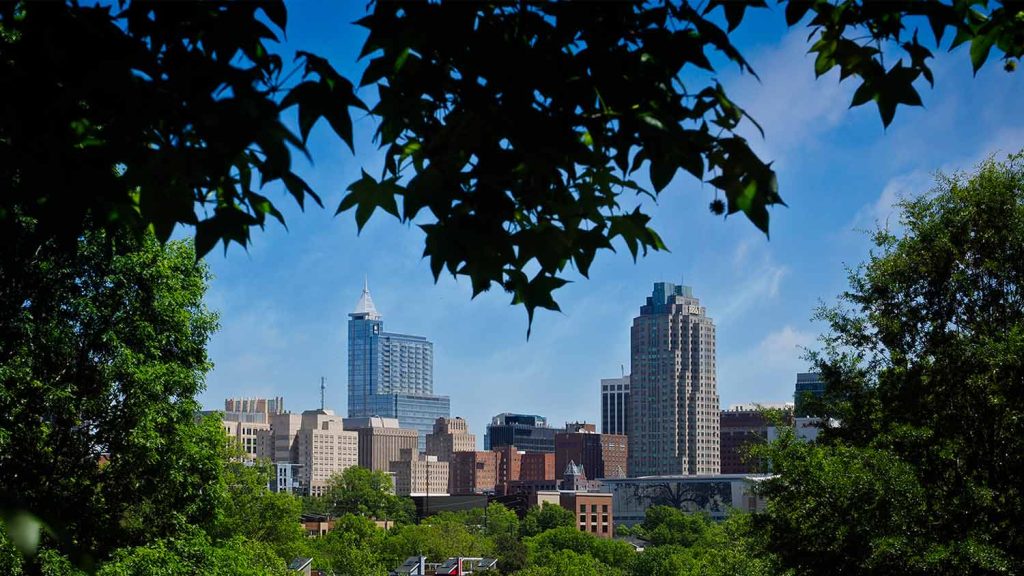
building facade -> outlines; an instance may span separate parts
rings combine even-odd
[[[358,434],[354,431],[344,430],[342,418],[333,414],[330,410],[310,410],[302,413],[300,426],[297,436],[297,444],[300,485],[306,494],[314,496],[322,495],[331,476],[358,464]]]
[[[246,458],[253,459],[263,457],[268,449],[268,434],[271,426],[265,422],[243,421],[235,421],[224,418],[221,423],[228,437],[233,440]]]
[[[814,399],[819,399],[824,395],[825,389],[825,385],[818,373],[798,373],[795,386],[794,403],[794,413],[796,417],[802,417],[819,416],[819,414],[813,414],[809,413],[808,401]]]
[[[620,378],[601,379],[601,432],[606,434],[626,435],[629,427],[629,411],[630,377],[628,373]]]
[[[432,432],[426,436],[426,454],[437,456],[439,461],[451,461],[453,453],[460,452],[476,451],[476,438],[474,434],[469,433],[467,421],[460,417],[450,418],[442,417],[435,421]]]
[[[582,465],[588,479],[596,479],[610,477],[626,477],[628,469],[628,439],[626,435],[608,434],[600,434],[586,431],[572,432],[567,431],[555,434],[555,470],[564,470],[570,461]]]
[[[449,475],[449,463],[438,461],[436,456],[430,456],[422,454],[410,449],[404,449],[399,460],[391,463],[390,467],[395,476],[396,495],[401,496],[441,496],[448,495]]]
[[[759,462],[752,459],[749,452],[751,446],[766,442],[768,433],[768,423],[760,410],[742,409],[746,407],[737,407],[721,411],[720,424],[721,461],[720,470],[722,474],[746,474],[760,471],[761,466]]]
[[[521,460],[519,476],[515,480],[529,481],[552,480],[557,477],[554,453],[526,452],[521,455]]]
[[[715,325],[689,287],[659,281],[633,321],[631,332],[630,419],[628,434],[629,472],[632,476],[691,474],[717,474],[720,468],[719,399],[717,392]]]
[[[643,522],[648,508],[652,506],[667,506],[691,513],[703,513],[715,520],[725,519],[734,509],[743,512],[761,512],[766,501],[753,490],[757,482],[767,479],[769,475],[708,475],[704,476],[678,475],[674,476],[653,476],[637,478],[606,479],[602,481],[603,491],[612,494],[617,523],[630,526]]]
[[[448,417],[450,413],[450,397],[433,395],[433,344],[424,337],[384,332],[382,316],[377,311],[366,285],[354,311],[349,314],[348,331],[348,413],[350,417],[363,417],[378,416],[398,419],[402,428],[415,429],[419,434],[419,450],[425,450],[425,436],[432,432],[434,422],[440,417]]]
[[[496,490],[501,459],[501,453],[493,451],[459,451],[451,454],[449,462],[449,493],[453,495],[476,494],[494,494]]]
[[[284,397],[267,398],[255,397],[247,398],[231,398],[225,399],[224,419],[240,422],[269,424],[271,416],[284,413]]]
[[[343,422],[346,430],[356,431],[358,438],[358,465],[373,470],[390,472],[390,462],[399,460],[403,449],[418,450],[418,434],[416,430],[400,428],[398,418],[368,417],[361,418],[345,418]]]
[[[609,493],[564,491],[560,493],[560,503],[562,507],[572,511],[577,520],[576,525],[580,531],[589,532],[593,535],[602,538],[614,538],[613,494]]]
[[[502,413],[492,418],[492,422],[487,426],[484,444],[485,450],[495,449],[507,446],[516,446],[519,450],[527,452],[554,452],[554,434],[560,430],[548,427],[546,418],[536,415]]]

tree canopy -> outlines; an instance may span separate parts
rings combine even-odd
[[[70,245],[87,227],[151,229],[164,241],[178,223],[192,227],[200,256],[219,242],[248,245],[250,228],[283,216],[264,188],[280,186],[301,205],[322,200],[292,169],[291,155],[306,153],[304,142],[315,123],[324,118],[337,138],[353,147],[351,108],[367,109],[378,125],[377,140],[386,160],[382,175],[355,175],[337,211],[353,210],[360,228],[378,208],[422,228],[431,271],[469,277],[475,294],[497,285],[532,315],[536,307],[558,309],[551,292],[564,284],[567,265],[586,276],[596,255],[622,242],[633,255],[666,248],[643,211],[627,207],[623,194],[658,195],[681,169],[723,194],[709,205],[715,214],[742,212],[767,234],[770,207],[783,203],[770,162],[755,155],[737,130],[749,117],[716,78],[719,61],[756,74],[729,36],[751,10],[767,8],[767,2],[634,1],[581,6],[559,2],[489,3],[372,3],[359,23],[369,34],[360,56],[369,59],[359,85],[376,87],[376,101],[367,106],[329,61],[310,53],[282,54],[274,44],[286,33],[287,11],[281,0],[237,3],[167,3],[125,0],[114,6],[71,3],[5,3],[0,8],[0,82],[8,104],[0,115],[0,231],[22,215],[37,219],[39,239],[58,238]],[[781,1],[789,26],[806,26],[818,76],[837,68],[841,77],[860,82],[851,105],[875,102],[884,125],[891,123],[898,105],[922,105],[918,86],[934,82],[930,49],[966,45],[975,71],[995,52],[1011,71],[1024,50],[1024,10],[1019,3],[940,0],[901,3],[813,1]],[[297,128],[283,118],[297,108]]]
[[[224,434],[217,421],[195,424],[196,396],[211,365],[205,348],[217,317],[202,302],[208,276],[205,265],[197,262],[190,243],[178,242],[162,245],[149,235],[142,240],[92,231],[84,235],[73,255],[49,243],[27,252],[21,240],[35,233],[30,222],[4,230],[18,241],[0,248],[9,258],[0,259],[0,381],[0,509],[25,508],[37,515],[76,553],[103,556],[117,546],[131,545],[172,533],[187,524],[204,525],[214,520],[222,492],[216,490]]]
[[[932,192],[899,202],[899,227],[874,234],[875,250],[865,264],[851,271],[849,288],[837,306],[823,308],[819,315],[831,329],[823,338],[824,349],[813,358],[827,386],[824,401],[815,412],[827,417],[817,447],[787,441],[768,452],[778,477],[766,483],[769,511],[762,519],[771,549],[801,574],[829,568],[836,573],[881,574],[1013,574],[1024,570],[1024,502],[1020,486],[1024,486],[1024,401],[1024,300],[1024,155],[1018,153],[1001,162],[986,160],[973,172],[939,176]]]

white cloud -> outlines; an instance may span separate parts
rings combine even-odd
[[[838,72],[834,71],[816,79],[814,72],[814,55],[807,52],[809,46],[804,29],[796,28],[785,35],[777,46],[757,51],[750,63],[760,77],[760,81],[748,74],[728,79],[726,85],[730,87],[730,96],[760,123],[766,134],[763,139],[753,126],[748,126],[745,133],[755,151],[764,157],[785,164],[788,155],[797,150],[814,146],[817,138],[841,122],[846,114],[854,86],[851,82],[839,83]]]
[[[718,388],[722,396],[721,405],[726,405],[738,403],[791,401],[796,374],[807,370],[807,362],[802,359],[807,349],[813,345],[816,339],[816,333],[786,325],[767,335],[753,347],[719,359]]]
[[[920,195],[930,191],[934,185],[936,173],[944,173],[949,174],[962,171],[971,171],[981,162],[991,157],[1001,161],[1008,154],[1020,151],[1024,145],[1024,129],[1014,128],[999,131],[980,148],[957,159],[946,162],[935,170],[917,168],[893,177],[887,182],[876,200],[863,206],[854,217],[847,228],[854,231],[871,230],[880,227],[896,232],[900,230],[896,205],[900,199]]]
[[[788,272],[788,268],[775,262],[768,251],[762,252],[759,262],[755,265],[748,262],[753,258],[750,247],[741,243],[734,257],[734,270],[736,274],[733,280],[727,284],[725,289],[718,293],[707,295],[708,309],[713,310],[717,324],[728,324],[735,320],[744,318],[751,310],[779,296],[781,282]]]

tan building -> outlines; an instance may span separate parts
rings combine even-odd
[[[304,492],[316,496],[321,495],[331,476],[358,464],[358,432],[344,430],[342,418],[333,414],[331,410],[311,410],[301,413],[301,425],[298,431],[298,458],[300,483]]]
[[[267,398],[255,397],[247,398],[233,398],[225,399],[225,420],[230,420],[244,422],[255,422],[269,424],[273,415],[284,413],[284,397]]]
[[[613,494],[609,493],[589,492],[567,492],[563,491],[560,495],[560,502],[563,508],[573,511],[578,529],[602,538],[614,538]]]
[[[474,434],[469,433],[467,421],[460,417],[449,418],[441,417],[435,421],[432,434],[426,434],[426,454],[437,456],[439,461],[451,461],[453,453],[476,451],[476,439]]]
[[[418,431],[414,429],[406,429],[400,428],[398,418],[374,417],[344,418],[345,429],[355,431],[358,435],[358,462],[359,466],[373,470],[390,471],[390,463],[401,459],[401,450],[406,449],[416,450],[418,446]]]
[[[222,423],[228,437],[236,441],[246,457],[252,459],[266,457],[270,425],[266,423],[252,422],[242,422],[224,419]]]
[[[448,495],[449,471],[449,463],[438,460],[436,456],[421,454],[411,449],[402,449],[400,460],[391,462],[390,467],[395,476],[396,494],[400,496],[433,496]]]
[[[498,483],[498,473],[501,461],[501,453],[494,451],[461,451],[452,453],[452,458],[449,463],[449,493],[453,495],[482,494],[493,494]]]
[[[716,342],[715,324],[689,287],[658,281],[631,326],[631,363],[628,443],[629,475],[639,477],[661,475],[712,475],[720,472],[720,411],[717,391]]]

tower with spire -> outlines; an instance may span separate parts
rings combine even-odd
[[[368,282],[364,277],[364,287],[354,310],[348,316],[348,417],[381,417],[398,418],[401,427],[419,430],[420,451],[425,449],[425,435],[430,433],[436,418],[450,416],[450,398],[433,394],[433,344],[426,337],[384,332],[383,319],[375,306],[368,287]]]

